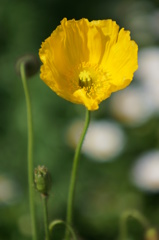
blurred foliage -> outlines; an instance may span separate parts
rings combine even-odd
[[[42,41],[51,34],[63,17],[79,19],[85,17],[91,20],[113,18],[120,26],[130,29],[132,37],[138,42],[140,47],[159,44],[159,37],[154,35],[148,27],[146,20],[143,28],[141,18],[149,15],[159,7],[159,1],[112,0],[107,1],[101,0],[97,1],[93,0],[89,1],[82,0],[78,1],[72,0],[22,0],[0,0],[0,96],[1,100],[0,109],[1,114],[0,121],[0,144],[1,148],[0,155],[0,175],[13,180],[18,185],[17,196],[13,202],[7,203],[2,201],[0,196],[0,240],[6,240],[31,239],[27,215],[28,217],[27,162],[27,141],[26,108],[21,80],[16,74],[15,65],[18,58],[27,53],[37,54]],[[155,225],[159,225],[159,194],[149,194],[140,191],[133,186],[130,180],[130,172],[134,159],[141,153],[149,149],[156,148],[158,140],[157,131],[159,124],[159,117],[154,117],[140,127],[130,128],[126,126],[122,126],[127,134],[127,143],[124,151],[115,161],[102,163],[94,162],[82,155],[80,165],[76,195],[75,212],[75,227],[82,239],[93,240],[118,239],[119,233],[119,221],[121,213],[127,209],[134,208],[139,210]],[[82,106],[74,105],[58,97],[42,82],[38,74],[29,80],[29,86],[31,94],[34,120],[34,158],[35,166],[44,164],[51,171],[53,182],[49,202],[49,220],[56,218],[65,218],[67,195],[73,155],[73,150],[69,149],[65,141],[65,133],[67,125],[75,118],[84,118],[84,110]],[[101,104],[99,111],[92,113],[92,119],[112,119],[109,110],[109,100]],[[130,235],[134,236],[135,240],[143,239],[143,229],[134,221],[130,219],[129,224]],[[40,237],[44,239],[41,203],[38,193],[36,193],[37,214]],[[59,239],[61,229],[59,226],[55,238]]]

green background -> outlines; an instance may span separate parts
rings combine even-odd
[[[27,240],[31,239],[28,216],[29,212],[27,181],[27,132],[25,100],[21,80],[15,69],[17,59],[23,55],[29,53],[37,55],[41,44],[52,32],[64,17],[79,19],[83,17],[93,20],[110,18],[117,21],[120,26],[130,30],[132,38],[137,41],[140,50],[145,46],[158,45],[159,41],[147,31],[145,21],[145,28],[133,27],[128,20],[135,21],[136,16],[146,16],[159,8],[159,1],[105,1],[100,0],[96,1],[46,0],[35,1],[31,0],[0,0],[0,178],[8,178],[16,183],[13,202],[3,202],[0,197],[0,240],[15,240],[22,239]],[[145,151],[156,148],[159,137],[156,130],[159,125],[159,118],[155,116],[141,126],[132,128],[122,124],[123,128],[127,135],[127,140],[125,149],[115,161],[100,163],[91,161],[88,157],[81,155],[81,159],[78,177],[74,217],[74,226],[82,240],[114,240],[119,238],[119,223],[121,214],[126,210],[133,208],[139,210],[149,219],[153,226],[159,226],[159,193],[152,194],[143,192],[134,187],[130,180],[130,170],[135,158]],[[49,221],[56,219],[65,219],[68,187],[74,151],[67,146],[65,139],[65,131],[70,122],[75,118],[84,119],[85,110],[83,106],[75,105],[60,98],[47,87],[40,79],[39,73],[28,81],[32,101],[34,129],[34,166],[45,165],[50,170],[52,177],[52,187],[49,199]],[[92,113],[92,119],[105,119],[114,120],[109,109],[109,99],[101,104],[99,110]],[[128,225],[130,239],[143,239],[144,230],[136,221],[130,219]],[[35,196],[39,234],[39,239],[44,239],[43,221],[40,196],[36,191]],[[63,228],[58,227],[53,237],[58,240],[62,239]]]

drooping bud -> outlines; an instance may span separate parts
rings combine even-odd
[[[38,58],[34,55],[28,55],[30,54],[26,55],[22,57],[17,61],[16,66],[16,70],[19,76],[20,74],[20,65],[23,63],[25,67],[25,73],[27,78],[31,77],[36,74],[39,70],[40,66],[40,62]]]
[[[50,174],[48,170],[45,166],[39,166],[35,169],[34,174],[34,180],[36,189],[42,194],[47,196],[49,191],[51,187],[51,183],[52,183]]]

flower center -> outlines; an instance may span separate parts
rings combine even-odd
[[[79,85],[81,88],[86,87],[87,88],[91,88],[92,84],[92,80],[91,75],[89,71],[84,70],[80,72],[79,77]]]

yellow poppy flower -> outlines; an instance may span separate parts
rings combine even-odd
[[[138,67],[137,58],[138,47],[134,41],[130,39],[130,32],[123,29],[123,27],[119,32],[119,27],[115,21],[109,20],[88,21],[87,19],[75,20],[68,20],[64,18],[61,23],[43,43],[39,51],[39,55],[42,62],[40,77],[56,94],[71,102],[85,105],[88,110],[97,110],[100,103],[111,95],[111,93],[124,88],[129,85],[133,77],[133,74]]]

